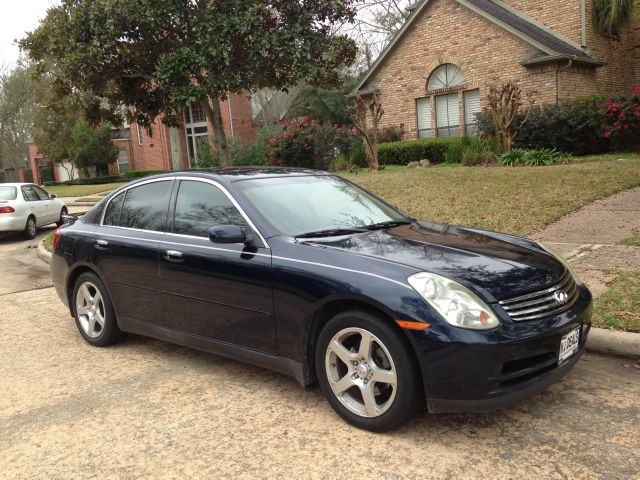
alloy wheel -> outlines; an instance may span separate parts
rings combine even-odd
[[[373,418],[384,414],[392,405],[396,395],[397,383],[397,376],[395,364],[387,348],[379,338],[365,329],[352,327],[339,331],[328,344],[325,355],[325,366],[330,388],[338,400],[350,411],[362,417]]]
[[[104,328],[105,320],[105,308],[104,301],[100,292],[96,286],[92,283],[87,281],[83,283],[77,291],[76,300],[76,311],[80,325],[83,330],[89,337],[94,338],[99,337]]]
[[[29,234],[32,238],[36,236],[36,224],[32,217],[28,219],[27,226],[28,232]]]

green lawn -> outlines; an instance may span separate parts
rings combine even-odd
[[[629,246],[640,246],[640,233],[635,233],[633,236],[625,241],[625,244]]]
[[[607,291],[595,301],[594,309],[593,322],[594,326],[636,332],[640,332],[640,272],[625,274],[619,275]]]
[[[120,183],[112,183],[96,185],[72,185],[68,186],[64,185],[57,185],[44,187],[47,192],[55,194],[59,197],[81,197],[89,195],[94,195],[98,193],[112,190],[123,185],[121,181]]]
[[[47,251],[52,252],[53,250],[53,240],[55,232],[55,230],[48,235],[44,238],[43,243],[44,246]]]
[[[391,166],[379,172],[344,173],[345,177],[383,197],[416,218],[477,227],[523,235],[528,235],[564,215],[592,201],[640,184],[640,155],[615,155],[571,164],[546,167],[460,167],[453,168],[438,167],[410,169],[406,167]]]

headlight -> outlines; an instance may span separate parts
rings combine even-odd
[[[499,326],[499,321],[486,304],[476,295],[467,288],[456,282],[440,275],[424,272],[413,274],[408,279],[409,284],[451,325],[462,328],[478,330],[488,330]]]
[[[575,282],[579,285],[583,283],[579,277],[574,270],[564,258],[560,252],[554,248],[539,241],[538,244],[541,248],[554,257],[563,264],[563,265],[569,272],[572,276]]]

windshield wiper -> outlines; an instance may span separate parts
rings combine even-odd
[[[376,230],[380,229],[396,227],[398,226],[411,224],[412,222],[408,220],[393,220],[371,224],[365,227],[369,230]]]
[[[361,233],[369,230],[358,228],[337,228],[335,229],[328,229],[303,233],[295,236],[295,238],[307,238],[326,237],[333,236],[346,235],[356,233]]]

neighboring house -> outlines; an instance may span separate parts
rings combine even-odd
[[[354,91],[363,94],[379,93],[385,113],[380,121],[380,128],[403,125],[405,138],[422,138],[436,136],[453,136],[475,132],[474,115],[485,106],[488,86],[494,81],[517,80],[525,93],[535,92],[538,104],[559,102],[593,94],[628,91],[634,85],[640,84],[640,22],[637,17],[615,37],[599,34],[593,24],[591,10],[593,0],[423,0],[416,5],[403,27],[382,53]]]
[[[260,127],[285,124],[289,118],[289,110],[297,91],[297,87],[279,90],[267,88],[260,90],[252,94],[251,101],[253,120],[254,125]]]
[[[108,168],[112,174],[121,174],[129,170],[180,170],[195,167],[198,155],[199,138],[205,137],[212,132],[212,128],[206,119],[205,113],[200,105],[195,105],[185,110],[180,127],[169,127],[163,124],[159,116],[147,127],[136,124],[126,125],[121,128],[114,128],[112,134],[113,142],[118,148],[119,154],[117,160]],[[221,102],[223,126],[229,140],[234,139],[240,142],[252,141],[255,137],[255,128],[252,121],[251,100],[245,95],[232,95],[226,100]],[[50,168],[46,159],[39,153],[35,144],[29,143],[29,162],[33,173],[34,183],[41,184],[46,180],[45,169]],[[54,166],[52,174],[55,181],[62,181],[77,177],[79,173],[66,162]]]

